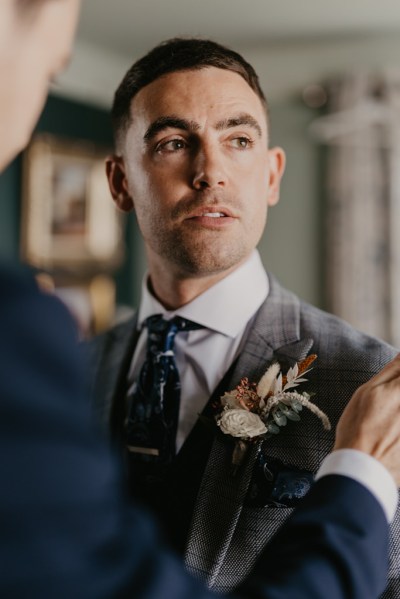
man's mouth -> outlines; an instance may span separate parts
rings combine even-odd
[[[235,223],[238,217],[226,208],[222,208],[218,209],[205,207],[192,212],[187,218],[187,221],[197,225],[198,226],[211,229],[219,229],[228,227]]]
[[[207,229],[224,229],[233,225],[239,219],[238,214],[234,213],[231,209],[223,205],[217,206],[210,205],[206,206],[199,206],[191,210],[186,216],[185,221],[192,223],[196,226],[204,227]]]

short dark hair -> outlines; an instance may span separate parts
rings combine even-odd
[[[265,96],[260,86],[258,76],[252,66],[238,53],[211,40],[194,38],[174,38],[165,41],[158,45],[131,66],[116,91],[112,108],[112,119],[115,143],[117,147],[121,138],[126,131],[130,123],[130,113],[131,103],[136,94],[144,87],[166,74],[186,70],[198,70],[209,67],[214,67],[232,71],[242,76],[248,84],[259,97],[265,108],[268,120],[268,108]]]

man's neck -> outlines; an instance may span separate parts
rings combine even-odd
[[[158,269],[154,265],[149,267],[149,284],[151,292],[164,307],[169,310],[175,310],[187,304],[203,293],[208,289],[237,269],[241,263],[226,270],[216,273],[195,276],[176,272],[166,269]]]

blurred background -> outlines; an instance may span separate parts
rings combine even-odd
[[[43,286],[53,289],[72,307],[85,336],[97,332],[129,314],[138,302],[145,259],[134,216],[124,219],[114,210],[103,172],[103,158],[112,148],[109,111],[115,89],[131,64],[160,41],[177,35],[209,37],[238,51],[255,67],[269,102],[271,115],[271,143],[285,148],[288,161],[279,205],[270,210],[267,228],[259,247],[265,266],[303,299],[339,315],[361,329],[400,345],[400,3],[396,0],[338,0],[334,3],[318,0],[201,0],[84,0],[73,58],[67,71],[55,83],[29,149],[17,159],[0,178],[0,252],[12,259],[19,257],[33,265]]]

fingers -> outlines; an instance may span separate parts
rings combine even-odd
[[[356,391],[344,410],[336,428],[335,449],[355,449],[365,452],[381,462],[389,471],[395,480],[400,484],[400,353],[368,382],[364,384]]]

